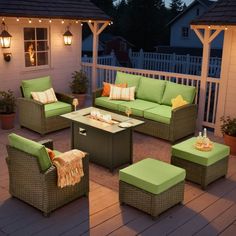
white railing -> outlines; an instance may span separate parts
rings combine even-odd
[[[112,51],[110,55],[107,55],[99,56],[97,62],[99,64],[105,65],[118,66],[119,64],[116,57],[114,52]],[[93,59],[92,57],[87,57],[89,56],[85,55],[82,58],[82,62],[92,63]]]
[[[197,56],[183,55],[169,54],[159,53],[145,52],[141,49],[139,52],[135,52],[129,51],[129,55],[133,68],[145,69],[150,70],[165,71],[170,72],[187,74],[196,75],[200,75],[201,69],[202,57]],[[221,63],[221,58],[215,57],[211,57],[209,63],[209,77],[220,77]]]
[[[100,88],[103,86],[103,81],[111,83],[114,83],[116,76],[116,72],[119,71],[132,74],[137,74],[148,77],[158,79],[165,80],[181,84],[190,85],[195,86],[197,90],[196,95],[195,103],[198,103],[198,109],[204,109],[204,121],[203,125],[209,127],[214,128],[217,106],[218,97],[220,80],[215,78],[207,77],[206,95],[206,99],[205,104],[199,104],[200,86],[201,81],[201,77],[199,76],[183,74],[166,72],[157,71],[149,70],[143,70],[130,68],[109,66],[105,65],[97,65],[97,87]],[[92,74],[92,63],[82,63],[82,68],[90,79],[91,83]],[[91,91],[91,84],[90,85],[90,93]]]

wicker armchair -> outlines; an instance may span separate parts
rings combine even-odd
[[[9,174],[9,191],[11,195],[22,200],[27,203],[42,211],[45,216],[49,214],[52,211],[68,203],[73,200],[78,198],[82,196],[88,196],[89,188],[89,159],[87,154],[83,159],[83,165],[84,175],[79,183],[73,186],[62,188],[57,188],[57,172],[55,167],[51,166],[45,173],[41,173],[40,170],[39,164],[36,157],[32,155],[26,153],[9,145],[7,145],[8,156],[6,160],[8,166]],[[52,149],[53,148],[53,144],[51,140],[48,140],[42,144]]]
[[[20,126],[30,129],[43,135],[50,132],[66,128],[70,126],[70,122],[66,119],[59,116],[65,113],[60,111],[60,107],[57,106],[55,110],[57,111],[51,113],[54,114],[49,116],[46,114],[48,110],[54,108],[48,108],[51,104],[43,104],[39,102],[34,100],[30,97],[25,94],[21,85],[22,98],[17,98],[17,103],[19,114],[19,120]],[[58,104],[64,104],[63,109],[67,104],[66,112],[72,112],[72,105],[73,97],[65,94],[56,92],[56,96],[58,100]],[[52,87],[51,80],[49,76],[30,80],[27,80],[32,84],[35,82],[37,84],[39,80],[46,81],[45,85],[43,85],[41,89],[40,86],[36,91],[42,91]],[[36,90],[32,90],[37,86],[31,86],[33,87],[31,91],[35,91]],[[26,89],[30,90],[29,85]]]

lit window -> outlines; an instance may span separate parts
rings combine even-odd
[[[49,50],[48,49],[48,29],[46,28],[24,28],[24,45],[25,65],[27,67],[35,67],[48,65]]]
[[[189,28],[187,27],[182,27],[182,37],[184,38],[188,38],[189,36]]]

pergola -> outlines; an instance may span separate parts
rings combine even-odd
[[[3,21],[7,17],[19,19],[21,18],[32,19],[48,19],[50,22],[54,20],[68,20],[76,22],[81,27],[83,23],[87,23],[89,26],[93,34],[93,57],[92,80],[92,87],[95,88],[96,86],[96,68],[98,53],[98,39],[99,35],[111,22],[111,18],[108,16],[100,9],[88,0],[36,0],[26,0],[28,1],[20,0],[0,0],[0,15]],[[78,56],[81,63],[82,52],[81,54],[82,46],[82,28],[80,27],[80,31],[79,42],[78,41],[80,51]]]
[[[220,80],[221,78],[216,117],[215,135],[221,136],[220,127],[220,120],[221,116],[229,115],[236,116],[236,108],[235,110],[236,97],[234,93],[231,93],[231,89],[236,88],[236,78],[232,76],[234,76],[234,71],[232,74],[232,67],[233,57],[236,57],[235,53],[234,38],[236,34],[236,0],[220,0],[214,4],[207,12],[197,19],[191,22],[191,27],[195,32],[199,38],[203,45],[203,55],[201,76],[201,80],[200,97],[199,104],[204,105],[206,93],[202,91],[206,91],[206,80],[208,76],[209,65],[210,49],[211,42],[214,40],[221,31],[224,31],[224,36],[223,51],[222,60],[221,73]],[[204,109],[199,110],[199,121],[198,119],[199,128],[203,121],[204,113]]]

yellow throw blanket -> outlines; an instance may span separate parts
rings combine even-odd
[[[75,149],[74,149],[67,152],[61,154],[53,159],[53,164],[56,166],[57,170],[58,179],[57,186],[61,188],[65,187],[66,186],[72,186],[80,182],[81,177],[85,176],[84,175],[83,169],[82,158],[85,157],[85,153],[79,150]]]

